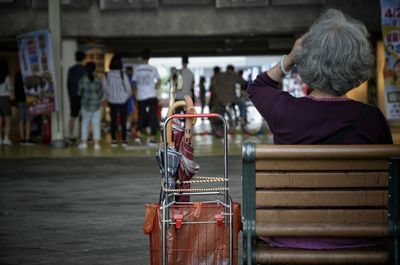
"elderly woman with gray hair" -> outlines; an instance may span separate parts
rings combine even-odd
[[[366,27],[361,22],[346,16],[338,10],[330,9],[317,19],[306,34],[297,40],[289,54],[282,57],[280,62],[265,73],[260,74],[254,82],[249,85],[248,90],[249,97],[260,113],[266,120],[274,136],[274,144],[385,144],[392,143],[391,133],[385,118],[378,108],[347,98],[346,93],[356,87],[369,78],[374,59],[372,55]],[[301,98],[296,98],[285,92],[277,90],[279,83],[295,63],[302,79],[312,90],[310,94]]]
[[[384,116],[378,108],[347,98],[346,93],[356,87],[369,78],[374,59],[372,55],[367,30],[363,23],[344,15],[341,11],[330,9],[314,22],[307,33],[296,41],[290,53],[282,57],[279,63],[266,72],[259,75],[254,82],[250,84],[247,91],[251,100],[260,113],[266,120],[274,137],[274,144],[389,144],[393,143],[389,127]],[[351,239],[315,238],[263,238],[274,246],[318,249],[331,248],[340,248],[375,245],[380,242],[355,238]],[[306,97],[296,98],[287,93],[278,89],[279,83],[295,64],[303,81],[313,90]]]

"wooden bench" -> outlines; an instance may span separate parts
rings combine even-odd
[[[399,264],[399,249],[400,145],[257,145],[247,142],[243,148],[243,172],[242,176],[243,194],[243,260],[245,265],[258,264]],[[271,247],[266,242],[259,242],[258,237],[387,237],[389,242],[387,247],[373,247],[353,249],[315,250]]]

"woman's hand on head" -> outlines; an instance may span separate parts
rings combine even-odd
[[[295,58],[296,56],[302,48],[302,46],[304,35],[303,36],[296,40],[296,41],[290,53],[287,55],[282,56],[281,61],[267,71],[267,75],[272,79],[278,82],[281,82],[287,71],[288,71],[292,68],[295,63]]]
[[[295,61],[295,58],[297,54],[301,51],[303,43],[303,40],[305,36],[304,34],[302,37],[298,38],[295,42],[295,43],[292,48],[291,52],[288,54],[287,58],[288,62],[287,62],[290,66],[294,65]]]

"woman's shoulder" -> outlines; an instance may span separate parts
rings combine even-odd
[[[374,113],[377,117],[378,118],[382,120],[386,123],[387,122],[385,116],[379,107],[372,105],[368,104],[364,104],[368,107],[366,108],[369,108],[372,113]]]
[[[366,124],[370,125],[367,127],[377,127],[381,128],[384,127],[388,127],[388,124],[385,116],[379,107],[374,105],[352,100],[353,109],[352,107],[352,109],[354,114],[353,115],[349,115],[349,117],[353,117],[355,119],[361,119],[366,121]]]
[[[379,107],[371,104],[362,102],[355,100],[351,100],[352,104],[355,106],[356,106],[361,109],[367,109],[369,112],[381,114],[383,117],[383,114]]]

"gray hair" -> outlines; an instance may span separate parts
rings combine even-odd
[[[374,58],[371,52],[371,47],[368,38],[368,33],[365,26],[362,22],[346,16],[341,12],[334,9],[330,9],[314,22],[304,37],[302,50],[296,55],[295,60],[302,80],[311,87],[333,95],[340,96],[344,94],[369,79]]]

